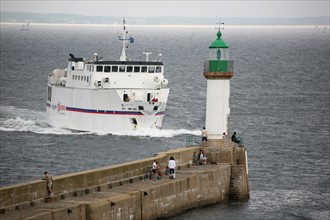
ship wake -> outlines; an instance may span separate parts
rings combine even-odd
[[[111,135],[121,136],[162,137],[167,138],[174,137],[180,135],[200,135],[200,130],[178,129],[149,129],[130,131],[117,131],[109,133],[95,132],[79,132],[66,129],[57,128],[49,126],[46,122],[46,113],[22,108],[18,108],[13,106],[0,106],[0,131],[11,132],[30,132],[38,134],[42,134],[65,135],[96,135],[100,136]]]

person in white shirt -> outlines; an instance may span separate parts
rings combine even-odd
[[[200,160],[204,166],[205,164],[206,166],[206,162],[207,158],[204,151],[202,151],[200,155]]]
[[[222,137],[224,143],[228,142],[227,141],[227,136],[225,132],[223,132]]]
[[[152,180],[156,180],[157,174],[157,164],[155,159],[152,165]]]
[[[203,127],[202,132],[202,137],[203,147],[207,147],[207,143],[208,133],[206,129],[204,128],[206,127]]]
[[[170,175],[170,179],[171,178],[175,179],[175,175],[176,163],[175,159],[172,157],[170,157],[170,159],[168,163],[169,171]]]

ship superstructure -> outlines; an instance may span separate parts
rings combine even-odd
[[[164,77],[164,66],[161,60],[161,54],[157,55],[154,60],[149,61],[149,55],[152,53],[146,53],[146,61],[135,61],[127,60],[126,51],[128,44],[134,41],[133,37],[128,37],[124,20],[122,34],[119,38],[123,45],[121,54],[119,60],[115,61],[104,61],[98,57],[98,53],[94,53],[92,59],[79,58],[71,54],[68,60],[68,67],[65,69],[56,69],[49,75],[48,82],[47,113],[47,123],[52,126],[57,127],[81,131],[109,132],[116,131],[126,131],[140,129],[161,128],[169,93],[168,82]]]

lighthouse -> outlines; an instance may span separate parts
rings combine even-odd
[[[209,60],[204,62],[204,75],[207,80],[207,88],[206,111],[206,119],[205,126],[208,133],[208,138],[215,141],[222,138],[223,131],[229,134],[230,127],[229,123],[230,115],[230,80],[234,73],[233,70],[233,61],[229,60],[229,46],[221,39],[222,34],[219,27],[219,31],[217,33],[217,38],[210,44],[209,49]]]

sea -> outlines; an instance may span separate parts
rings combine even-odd
[[[1,25],[0,46],[1,50],[0,69],[0,145],[0,186],[5,186],[40,179],[45,169],[54,176],[151,157],[156,153],[186,146],[187,137],[200,138],[200,132],[205,123],[206,90],[207,82],[203,75],[204,61],[208,60],[208,47],[215,38],[218,30],[213,27],[175,26],[127,26],[135,40],[129,47],[127,52],[132,60],[145,60],[144,52],[152,52],[151,58],[161,53],[167,78],[171,89],[162,129],[130,132],[105,133],[89,132],[82,133],[50,127],[46,123],[47,76],[56,68],[66,68],[70,52],[77,57],[91,58],[95,52],[105,60],[118,60],[121,50],[117,35],[122,26],[92,25],[51,25],[30,23],[29,31],[20,31],[21,25],[3,24]],[[216,219],[223,220],[250,219],[330,220],[330,40],[329,29],[320,29],[308,27],[226,27],[222,30],[222,38],[230,47],[230,59],[234,61],[234,75],[230,81],[231,92],[230,103],[231,110],[230,129],[244,139],[244,143],[248,150],[248,159],[250,190],[250,200],[245,202],[232,202],[202,207],[186,211],[170,218],[175,220],[188,219]]]

